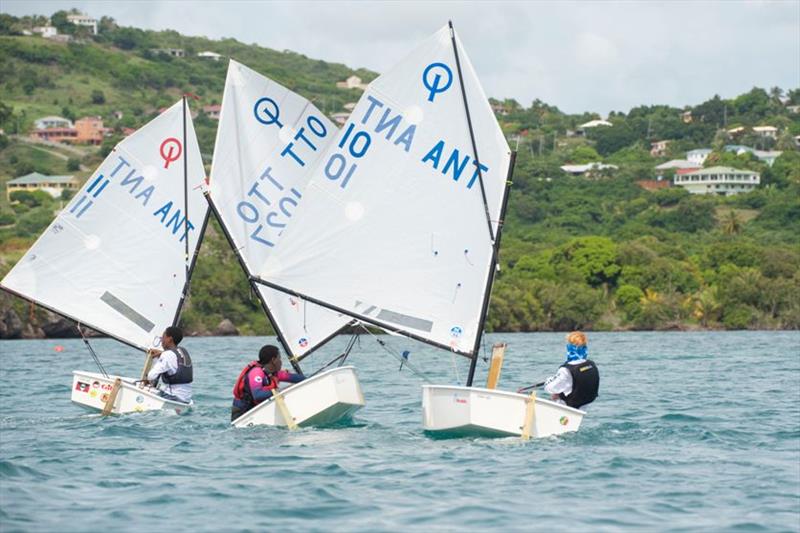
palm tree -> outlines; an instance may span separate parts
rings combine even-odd
[[[741,221],[734,210],[732,209],[728,211],[728,212],[724,220],[722,229],[724,234],[728,235],[732,235],[739,234],[742,229],[742,225]]]

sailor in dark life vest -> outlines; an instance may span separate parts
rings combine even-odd
[[[265,345],[260,349],[258,361],[252,361],[246,365],[240,374],[233,389],[234,398],[231,413],[231,421],[235,420],[260,403],[272,397],[274,390],[278,388],[279,382],[298,383],[306,378],[301,374],[293,374],[285,370],[281,370],[282,364],[280,353],[277,347],[273,345]]]
[[[188,351],[177,345],[183,340],[183,334],[180,328],[172,326],[166,328],[160,340],[164,351],[152,349],[148,351],[155,359],[147,375],[146,384],[159,384],[159,394],[167,399],[190,403],[192,396],[193,366]]]
[[[587,358],[588,352],[586,334],[577,331],[570,333],[567,337],[567,361],[559,368],[557,373],[545,381],[544,390],[551,395],[551,399],[565,405],[579,409],[595,400],[598,395],[599,383],[599,372],[595,363]]]

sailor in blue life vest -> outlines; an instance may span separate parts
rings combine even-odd
[[[558,369],[557,373],[545,381],[544,390],[551,395],[551,399],[565,405],[580,409],[595,400],[598,395],[599,383],[599,372],[595,363],[588,358],[588,351],[586,335],[578,330],[569,334],[566,339],[567,361]]]
[[[282,363],[278,348],[273,345],[264,345],[259,352],[259,360],[248,363],[241,372],[234,386],[233,392],[234,398],[231,413],[231,421],[235,420],[257,405],[273,396],[273,391],[277,389],[280,382],[297,383],[306,379],[302,374],[294,374],[281,369]]]
[[[182,402],[189,403],[192,397],[193,365],[188,350],[177,345],[183,340],[183,333],[180,328],[172,326],[166,328],[160,340],[164,351],[152,349],[147,351],[156,359],[147,375],[146,384],[158,384],[160,395],[165,398]]]

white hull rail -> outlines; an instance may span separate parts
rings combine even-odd
[[[74,371],[71,396],[71,400],[83,407],[109,414],[124,414],[156,410],[174,410],[178,415],[187,412],[193,405],[166,399],[160,396],[154,390],[142,389],[134,383],[134,379],[111,375],[107,377],[97,373],[78,371]],[[115,381],[120,379],[120,384],[114,398]]]
[[[426,432],[449,436],[473,436],[539,438],[577,431],[586,412],[547,400],[535,398],[530,395],[473,387],[453,386],[423,385],[423,424]]]
[[[240,428],[261,425],[283,426],[290,428],[324,425],[332,424],[352,414],[365,405],[363,394],[354,367],[345,366],[323,372],[311,378],[280,391],[278,395],[258,405],[231,423],[235,427]]]

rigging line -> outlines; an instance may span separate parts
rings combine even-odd
[[[357,333],[353,335],[353,336],[346,347],[344,352],[340,354],[323,366],[310,375],[308,378],[312,377],[318,374],[335,363],[335,362],[340,361],[338,366],[341,367],[349,355],[354,345],[359,334]]]
[[[368,334],[372,336],[381,347],[405,366],[411,370],[413,374],[414,374],[426,383],[431,383],[431,380],[422,372],[418,370],[406,359],[391,349],[384,341],[374,334],[365,326],[359,322],[359,324]]]
[[[454,371],[456,378],[456,382],[458,383],[462,382],[460,380],[460,376],[458,370],[457,364],[455,359],[455,355],[451,352],[451,358]]]
[[[85,336],[79,322],[78,324],[77,322],[76,327],[84,343],[88,349],[94,361],[98,367],[104,377],[108,378],[109,376],[102,364],[97,354]]]
[[[493,243],[495,239],[495,234],[493,230],[490,212],[479,157],[469,108],[467,98],[457,46],[454,29],[452,21],[448,21],[453,48],[464,106],[466,114],[467,122],[477,170],[479,183],[483,202],[485,210],[485,214],[489,232],[490,239]]]

